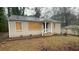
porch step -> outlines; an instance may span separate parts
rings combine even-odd
[[[44,33],[43,37],[44,36],[50,36],[54,34],[50,33]]]

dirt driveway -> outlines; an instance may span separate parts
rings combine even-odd
[[[49,37],[45,37],[35,38],[29,39],[17,40],[11,41],[7,41],[3,44],[0,44],[0,50],[3,51],[79,51],[79,37],[77,36],[53,36]]]

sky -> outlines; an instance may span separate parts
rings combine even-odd
[[[27,16],[32,15],[36,14],[35,13],[35,11],[30,9],[26,9],[25,7],[25,15],[29,15]]]

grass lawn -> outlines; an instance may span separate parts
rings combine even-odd
[[[8,41],[7,40],[4,44],[0,44],[0,50],[3,51],[39,51],[43,50],[54,51],[73,51],[71,50],[76,51],[78,51],[79,49],[79,37],[77,36],[53,36],[49,37],[45,37],[35,38],[22,40]]]

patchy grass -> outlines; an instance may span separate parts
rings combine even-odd
[[[43,37],[37,38],[33,38],[29,40],[28,39],[24,40],[20,40],[10,41],[6,41],[6,43],[2,44],[0,44],[0,50],[3,51],[39,51],[43,50],[44,52],[44,50],[53,51],[73,51],[71,50],[76,51],[78,51],[79,49],[79,37],[77,36],[52,36],[50,37]]]

